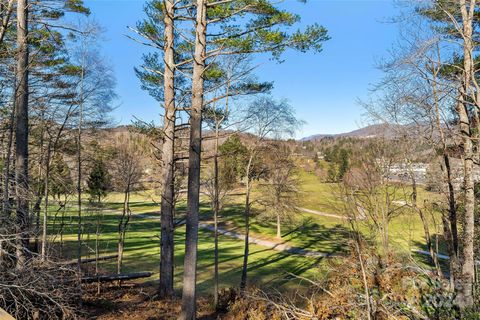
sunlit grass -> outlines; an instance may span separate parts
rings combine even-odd
[[[287,272],[309,277],[315,275],[314,266],[320,261],[316,259],[283,253],[251,244],[250,251],[249,276],[252,283],[258,286],[293,287],[297,282],[287,281]],[[159,260],[159,220],[134,215],[130,224],[125,245],[124,264],[124,272],[148,271],[155,272],[150,280],[158,280]],[[242,241],[221,235],[219,239],[220,277],[221,287],[227,287],[238,286],[240,282],[244,246]],[[198,258],[198,281],[200,292],[207,293],[212,288],[213,278],[213,233],[200,229],[199,233]],[[116,253],[117,229],[118,215],[108,211],[102,213],[100,243],[100,255]],[[176,229],[175,240],[175,279],[176,287],[180,288],[182,278],[185,232],[184,227]],[[95,221],[95,212],[85,212],[84,220],[85,224],[83,238],[86,243],[83,247],[83,253],[85,257],[94,255]],[[70,258],[75,258],[76,246],[76,228],[75,221],[65,229],[65,247],[64,251]],[[115,261],[101,262],[101,268],[108,272],[115,272]]]
[[[132,193],[130,204],[133,216],[128,228],[125,250],[124,272],[145,271],[155,272],[150,280],[158,280],[159,258],[159,232],[160,228],[159,209],[159,197],[154,191],[149,190]],[[351,229],[347,220],[321,216],[299,211],[292,214],[292,220],[283,224],[281,241],[293,246],[326,253],[339,253],[347,251]],[[315,265],[320,261],[313,258],[287,254],[251,244],[249,271],[251,281],[257,285],[294,286],[295,282],[285,280],[286,271],[309,277],[315,276]],[[92,256],[93,253],[97,214],[101,211],[100,246],[101,254],[110,254],[116,252],[118,220],[123,204],[123,193],[110,193],[103,201],[102,211],[91,209],[86,198],[84,202],[83,222],[84,256]],[[301,185],[300,206],[314,210],[337,214],[343,213],[338,208],[343,207],[339,193],[339,185],[321,183],[314,174],[302,172],[300,176]],[[389,226],[390,244],[392,248],[406,252],[412,249],[423,249],[425,241],[421,220],[413,210],[405,210],[402,214],[392,220]],[[220,235],[220,280],[222,287],[239,286],[244,246],[243,241]],[[200,289],[204,294],[212,287],[213,275],[213,235],[210,231],[199,229],[199,246],[198,276]],[[244,196],[240,187],[234,194],[228,198],[220,214],[220,224],[222,228],[244,233]],[[251,235],[277,242],[275,222],[261,215],[263,208],[256,203],[253,207],[251,222]],[[67,209],[64,221],[66,225],[64,231],[65,253],[72,258],[76,256],[76,208],[74,202]],[[182,276],[185,232],[183,226],[176,230],[175,239],[176,252],[175,263],[176,285],[179,289]],[[201,221],[211,221],[212,215],[207,197],[201,196]],[[59,221],[59,213],[53,226],[53,216],[58,208],[52,205],[51,210],[50,234],[58,233]],[[101,267],[106,271],[115,272],[115,261],[101,262]],[[185,200],[180,200],[177,207],[177,218],[181,219],[185,212]],[[419,188],[419,204],[424,200],[436,196]],[[367,236],[378,236],[364,225],[360,223],[360,230]],[[407,189],[399,190],[399,198],[411,191]],[[253,194],[254,199],[260,195],[257,187]]]

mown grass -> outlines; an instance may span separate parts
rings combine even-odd
[[[300,171],[301,189],[301,198],[300,205],[306,208],[336,214],[342,214],[344,207],[341,198],[340,186],[333,183],[320,183],[319,179],[315,174],[304,171]],[[411,251],[411,249],[425,249],[425,242],[423,225],[418,213],[412,209],[405,208],[400,215],[393,217],[389,225],[390,242],[393,247],[399,250]],[[425,201],[437,200],[441,197],[437,194],[427,191],[421,187],[418,187],[417,203],[423,210]],[[412,188],[408,186],[399,186],[390,192],[394,192],[396,201],[406,201],[410,203],[410,199],[412,192]],[[327,226],[336,226],[337,219],[310,215],[311,219],[320,224]],[[432,212],[437,221],[434,221],[433,217],[425,212],[429,222],[431,235],[435,236],[436,225],[441,221],[439,212]],[[360,223],[360,230],[366,234],[371,232],[364,224]],[[441,250],[445,246],[441,242]]]
[[[124,259],[124,272],[150,271],[155,273],[151,280],[158,279],[159,259],[159,197],[152,190],[133,193],[130,200],[133,216],[128,228]],[[327,253],[338,253],[347,251],[350,228],[346,220],[320,216],[299,211],[292,214],[290,223],[284,223],[282,241],[294,246]],[[297,281],[288,280],[287,272],[307,277],[313,277],[316,273],[316,266],[322,260],[283,253],[251,244],[249,269],[250,283],[260,286],[273,286],[277,288],[290,288],[296,285]],[[299,206],[314,210],[335,213],[337,208],[343,206],[337,195],[338,185],[321,183],[314,174],[302,172],[300,176],[301,185],[300,202]],[[389,227],[391,245],[398,250],[424,249],[424,238],[422,224],[417,214],[410,209],[392,220]],[[123,194],[111,193],[105,198],[100,217],[100,254],[116,253],[117,233],[117,225],[123,203]],[[220,235],[220,280],[222,287],[239,286],[244,246],[243,241]],[[199,290],[203,293],[209,293],[213,283],[213,233],[200,228],[199,235],[198,276]],[[239,188],[234,196],[229,197],[221,212],[220,221],[221,227],[243,233],[244,228],[243,206],[244,196]],[[277,232],[274,221],[261,214],[263,208],[256,203],[251,220],[251,235],[273,240]],[[95,232],[98,210],[87,209],[84,213],[83,248],[84,256],[93,256]],[[66,213],[64,235],[65,246],[64,253],[73,258],[76,251],[76,209],[73,205]],[[180,288],[182,276],[185,232],[184,227],[179,227],[175,234],[175,275],[176,287]],[[201,220],[210,221],[212,217],[207,198],[203,196],[201,206]],[[115,268],[115,261],[101,262],[101,267],[107,272],[113,272]],[[185,211],[185,201],[180,201],[177,208],[179,218]],[[421,190],[419,196],[419,202],[434,195]],[[58,233],[58,216],[54,227],[51,219],[51,234]],[[361,231],[368,235],[368,227],[362,226]],[[51,210],[52,214],[58,209],[52,206]],[[259,193],[255,192],[253,197],[258,197]]]
[[[133,202],[132,209],[135,213],[129,225],[125,246],[124,263],[123,272],[150,271],[155,273],[149,280],[158,280],[159,260],[159,219],[139,216],[141,212],[151,212],[157,203]],[[250,283],[264,287],[272,286],[278,288],[288,289],[296,287],[297,281],[292,281],[287,273],[292,273],[311,278],[315,273],[315,265],[321,261],[315,258],[287,254],[251,244],[250,248],[249,271],[248,269]],[[219,241],[220,279],[221,287],[237,287],[240,282],[244,246],[242,241],[221,235]],[[213,233],[200,228],[199,233],[198,258],[198,279],[199,289],[202,294],[209,293],[213,285],[213,268],[214,254]],[[99,241],[100,255],[116,253],[118,213],[111,210],[118,207],[118,202],[105,205],[101,214],[101,223]],[[85,210],[83,219],[84,223],[83,238],[84,242],[83,251],[83,256],[93,257],[94,253],[96,222],[98,211],[92,210]],[[176,230],[175,237],[175,283],[178,290],[181,286],[183,263],[185,231],[183,226]],[[64,252],[67,257],[74,258],[76,253],[76,211],[71,211],[66,220],[70,223],[64,229]],[[115,261],[107,261],[100,264],[104,272],[115,272],[116,268]],[[51,226],[51,234],[57,233]]]

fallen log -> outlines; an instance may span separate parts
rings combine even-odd
[[[82,265],[84,263],[91,263],[97,261],[111,260],[114,259],[118,258],[118,254],[114,254],[116,255],[101,256],[97,258],[82,259],[81,261]],[[79,260],[76,259],[72,260],[65,262],[66,265],[73,265],[78,263],[78,261]]]
[[[83,277],[82,279],[82,283],[107,282],[118,281],[128,280],[131,280],[143,278],[147,278],[153,275],[153,272],[138,272],[136,273],[122,274],[102,275]]]

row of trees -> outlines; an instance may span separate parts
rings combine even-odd
[[[132,29],[136,35],[134,39],[153,48],[136,72],[144,88],[157,98],[165,110],[161,132],[152,135],[157,141],[158,153],[153,153],[161,161],[161,219],[160,296],[173,297],[174,249],[173,243],[175,203],[179,195],[178,175],[187,167],[188,175],[185,263],[182,318],[195,319],[197,245],[202,153],[202,130],[208,126],[214,134],[212,207],[217,219],[220,210],[222,175],[243,176],[246,182],[245,219],[246,227],[245,256],[241,287],[245,287],[247,282],[249,218],[252,202],[250,196],[254,181],[266,173],[256,163],[269,138],[290,134],[299,125],[289,104],[264,97],[251,104],[234,117],[234,102],[245,96],[268,93],[273,84],[256,81],[249,60],[253,54],[268,55],[280,62],[280,54],[290,48],[303,52],[310,50],[320,52],[322,42],[328,39],[326,29],[316,24],[300,30],[293,29],[301,17],[288,12],[265,0],[176,2],[152,0],[145,7],[146,18]],[[78,24],[70,23],[72,12],[86,16],[90,13],[80,0],[48,0],[31,3],[26,0],[5,0],[0,6],[2,22],[0,33],[1,82],[0,95],[2,101],[0,114],[2,155],[1,164],[2,222],[0,256],[2,269],[15,265],[17,270],[27,270],[37,256],[45,263],[49,262],[48,225],[50,200],[64,209],[76,191],[77,223],[77,277],[81,278],[84,189],[96,203],[104,196],[108,185],[105,163],[113,159],[110,171],[114,186],[124,194],[124,203],[118,227],[119,236],[117,272],[121,272],[123,246],[130,215],[130,194],[144,172],[137,156],[146,150],[138,141],[120,141],[105,157],[98,154],[99,146],[92,141],[97,129],[108,123],[107,113],[113,108],[116,99],[113,74],[100,55],[97,40],[101,27],[83,17]],[[232,128],[253,133],[246,145],[242,172],[230,172],[225,159],[238,159],[238,154],[228,156],[228,152],[222,154],[219,141]],[[218,232],[214,232],[217,250],[216,263],[218,268]],[[285,164],[287,174],[291,175],[291,164]]]
[[[175,196],[175,170],[180,159],[188,159],[188,177],[185,253],[181,319],[194,319],[196,314],[196,271],[202,150],[202,124],[211,121],[218,140],[220,129],[225,129],[228,123],[232,124],[231,109],[232,100],[242,96],[267,92],[272,85],[258,82],[250,76],[252,69],[248,64],[248,56],[268,53],[278,61],[282,52],[290,48],[304,52],[308,50],[320,51],[322,42],[328,39],[325,29],[318,25],[307,26],[303,31],[292,29],[301,17],[281,9],[272,2],[263,0],[235,1],[215,1],[199,0],[192,2],[159,1],[153,0],[147,5],[145,11],[147,18],[139,23],[134,30],[138,34],[137,40],[154,48],[153,52],[144,57],[144,64],[136,70],[144,87],[161,102],[164,112],[161,153],[162,169],[160,285],[159,290],[161,296],[170,298],[173,294],[174,216]],[[251,105],[255,112],[248,112],[253,135],[252,142],[247,145],[249,153],[245,174],[246,184],[245,215],[246,240],[241,287],[245,288],[247,279],[249,221],[251,202],[250,195],[255,174],[252,167],[257,154],[266,139],[295,125],[296,121],[291,122],[291,111],[282,103],[277,103],[267,99]],[[218,166],[214,160],[214,210],[216,218],[219,210]],[[189,129],[188,149],[181,150],[177,132],[187,125]],[[214,151],[214,158],[218,157],[218,152]]]
[[[78,208],[78,269],[81,261],[82,207],[82,194],[86,180],[83,176],[84,171],[90,170],[94,157],[90,155],[92,142],[83,140],[84,131],[88,131],[89,135],[108,122],[108,112],[113,108],[116,97],[114,92],[115,80],[112,72],[100,55],[97,38],[101,30],[98,25],[87,18],[90,12],[80,0],[50,0],[33,2],[8,0],[0,3],[1,26],[0,31],[0,123],[1,175],[0,254],[1,282],[10,284],[2,293],[6,307],[19,318],[27,317],[25,313],[34,309],[30,304],[45,305],[41,312],[56,314],[67,313],[62,307],[65,297],[75,297],[62,290],[48,298],[56,284],[61,288],[66,287],[51,279],[51,249],[48,245],[49,234],[48,221],[50,200],[64,209],[76,188]],[[9,269],[15,270],[17,277],[11,280],[4,271]],[[25,282],[14,282],[22,278],[31,280]],[[35,281],[31,278],[41,277],[43,281]],[[79,23],[70,22],[78,16]],[[39,259],[44,265],[35,264]]]

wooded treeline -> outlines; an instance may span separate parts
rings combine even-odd
[[[72,302],[81,298],[83,235],[85,231],[85,213],[100,208],[102,199],[113,186],[124,194],[124,203],[118,227],[118,274],[121,274],[124,240],[131,213],[129,197],[145,172],[140,154],[148,149],[160,162],[159,178],[161,186],[160,296],[173,297],[174,213],[178,194],[177,177],[182,166],[188,168],[185,265],[184,267],[182,319],[195,319],[197,243],[202,152],[202,129],[208,125],[215,133],[212,206],[217,214],[220,209],[221,193],[219,167],[219,139],[227,126],[240,126],[232,122],[233,103],[237,97],[268,93],[272,84],[259,82],[253,77],[249,57],[253,54],[269,54],[277,60],[286,49],[321,51],[321,42],[328,39],[325,29],[317,24],[298,30],[295,26],[301,19],[265,0],[233,1],[151,1],[145,5],[146,19],[131,28],[132,39],[154,48],[136,71],[144,86],[160,103],[164,111],[161,129],[148,127],[145,123],[139,123],[136,130],[148,136],[148,142],[142,144],[140,138],[120,137],[107,153],[98,152],[101,145],[95,142],[95,131],[108,124],[108,113],[113,109],[116,97],[114,90],[115,80],[112,71],[101,55],[98,37],[102,28],[87,17],[90,13],[81,0],[7,1],[1,3],[1,123],[2,167],[1,184],[2,202],[1,245],[2,287],[3,307],[20,318],[31,316],[31,312],[40,312],[41,317],[66,317],[75,315]],[[296,125],[290,106],[266,97],[254,104],[271,112],[251,118],[257,131],[253,150],[245,150],[247,181],[255,180],[254,162],[266,139],[285,132]],[[59,258],[49,224],[52,205],[58,208],[55,218],[61,213],[61,231],[66,208],[70,208],[75,200],[77,213],[77,269],[65,268],[66,280],[47,281]],[[37,288],[34,281],[17,284],[25,274],[41,279],[43,284]],[[246,286],[248,257],[247,240],[242,288]],[[101,216],[97,213],[96,242],[97,248]],[[70,21],[73,13],[82,16],[77,24]],[[49,297],[48,293],[57,286],[59,294]],[[9,268],[16,271],[10,277],[3,271]],[[85,192],[90,196],[90,204],[84,204]],[[107,170],[106,162],[115,164]],[[96,261],[101,259],[96,248]],[[232,154],[233,162],[239,154]],[[246,217],[248,232],[248,209]]]
[[[477,202],[475,194],[475,184],[479,182],[473,170],[478,164],[478,129],[479,93],[478,88],[477,23],[479,9],[476,1],[460,1],[439,1],[415,6],[411,17],[403,17],[407,23],[402,28],[403,37],[390,57],[380,66],[385,72],[386,76],[376,89],[375,102],[366,105],[375,118],[409,129],[404,134],[407,140],[415,143],[415,133],[422,137],[421,143],[429,147],[441,170],[437,182],[444,196],[441,207],[442,213],[442,235],[446,244],[449,260],[449,269],[448,276],[450,284],[456,295],[455,302],[462,310],[475,306],[476,286],[476,259],[479,250],[475,248],[476,212]],[[427,238],[427,246],[432,259],[438,267],[438,259],[434,252],[432,243]],[[461,162],[460,178],[454,168],[457,162]],[[412,158],[412,152],[406,152],[406,163]],[[429,234],[427,226],[424,231]]]
[[[146,89],[159,99],[164,109],[164,122],[161,136],[162,186],[160,284],[159,292],[162,296],[172,298],[174,291],[173,282],[174,230],[175,194],[174,190],[175,170],[178,161],[188,158],[186,232],[181,319],[194,319],[196,315],[196,272],[202,151],[202,123],[210,124],[215,138],[212,198],[212,205],[216,223],[221,202],[218,159],[219,153],[218,134],[224,134],[225,128],[235,122],[232,111],[233,102],[237,97],[268,92],[272,84],[258,82],[250,75],[253,69],[248,62],[251,54],[270,54],[277,60],[283,51],[290,48],[302,51],[312,50],[320,51],[322,42],[328,39],[325,29],[318,25],[309,26],[303,31],[294,29],[300,17],[283,10],[270,1],[210,1],[200,0],[195,2],[153,1],[146,6],[147,19],[139,23],[135,29],[139,39],[158,50],[144,57],[144,64],[136,71]],[[244,174],[246,178],[245,222],[245,248],[241,287],[246,287],[249,249],[249,219],[251,183],[257,174],[252,167],[265,139],[290,132],[297,122],[289,106],[266,97],[251,103],[251,110],[245,110],[239,125],[247,123],[255,135],[255,140],[245,152],[247,162]],[[186,125],[189,131],[188,148],[182,151],[177,148],[176,130]],[[218,230],[215,222],[215,301],[218,302]],[[187,118],[187,123],[182,122],[183,117]],[[164,83],[162,88],[157,83]]]

